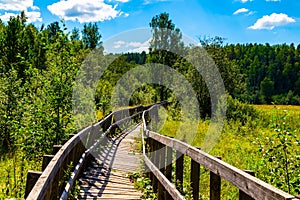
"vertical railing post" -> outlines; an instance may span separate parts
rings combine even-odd
[[[177,189],[181,192],[183,191],[183,168],[184,156],[181,152],[177,151],[176,152],[176,180],[175,184]]]
[[[210,172],[210,200],[220,200],[221,198],[221,177],[218,175],[212,172]],[[221,159],[221,157],[217,157],[215,158]]]
[[[191,176],[190,178],[192,191],[193,197],[194,200],[198,200],[199,198],[199,191],[200,175],[200,164],[195,161],[192,158],[191,161]]]
[[[54,157],[54,155],[43,155],[42,166],[42,171],[44,171],[50,162]]]
[[[29,170],[27,174],[27,176],[26,185],[24,198],[28,198],[27,197],[33,188],[40,176],[41,176],[42,172]]]
[[[167,146],[166,149],[166,177],[171,183],[172,175],[172,153],[173,155],[172,150],[172,148]]]
[[[157,141],[153,139],[152,138],[153,148],[152,154],[153,156],[152,164],[153,162],[156,167],[158,166],[158,151],[157,153],[158,146],[157,148],[158,144]],[[152,180],[153,190],[156,194],[157,192],[158,186],[158,182],[157,178],[153,175]]]
[[[158,160],[159,160],[158,164],[158,168],[164,175],[165,173],[165,159],[166,149],[163,144],[162,145],[159,141],[158,143]],[[159,181],[158,190],[158,199],[161,200],[165,199],[164,190],[163,186]]]
[[[241,190],[239,190],[239,200],[254,200],[254,199],[245,193]],[[255,175],[254,171],[248,170],[244,170],[245,172],[253,176],[255,176]]]

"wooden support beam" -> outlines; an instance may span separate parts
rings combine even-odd
[[[44,171],[50,162],[54,157],[54,155],[43,155],[42,167],[42,171]]]
[[[212,172],[210,172],[210,200],[220,200],[221,198],[221,177],[219,175]],[[221,157],[217,157],[215,158],[221,159]]]
[[[158,146],[158,142],[154,140],[152,140],[153,149],[152,153],[153,157],[152,155],[153,159],[152,157],[153,161],[152,159],[153,164],[157,167],[158,165],[158,151],[157,153]],[[153,191],[156,193],[158,189],[158,182],[156,177],[154,176],[153,175],[152,183],[153,187]]]
[[[36,183],[40,176],[41,176],[42,172],[29,170],[27,174],[27,178],[25,192],[24,198],[28,198],[27,197]]]
[[[166,151],[166,158],[167,156],[166,161],[167,164],[166,169],[166,177],[171,183],[172,175],[172,157],[173,153],[172,148],[166,146],[167,150]]]
[[[181,152],[177,151],[176,152],[176,180],[175,184],[177,189],[181,192],[183,191],[183,168],[184,156]]]
[[[254,199],[245,193],[241,190],[239,190],[239,200],[254,200]],[[255,175],[254,171],[248,170],[244,170],[245,172],[253,176],[255,176]]]
[[[192,159],[191,160],[191,176],[190,178],[192,191],[193,197],[194,200],[198,200],[199,198],[199,192],[200,176],[200,164],[199,164]]]
[[[59,151],[62,146],[63,145],[53,145],[52,155],[53,154],[54,155]]]

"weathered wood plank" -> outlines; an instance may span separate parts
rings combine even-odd
[[[135,188],[134,189],[133,183],[129,179],[127,174],[133,170],[133,168],[135,172],[140,166],[139,160],[141,155],[136,153],[132,153],[132,150],[136,148],[134,139],[140,134],[140,127],[138,126],[124,134],[124,136],[117,137],[107,141],[107,147],[102,149],[99,153],[100,157],[96,157],[97,163],[95,163],[85,171],[80,179],[80,186],[81,190],[78,199],[88,199],[88,197],[95,197],[95,199],[101,199],[105,198],[110,199],[140,199],[142,193]]]
[[[192,191],[193,197],[194,200],[198,200],[199,198],[199,192],[200,176],[200,164],[196,162],[193,160],[191,160],[191,175],[190,179]]]
[[[54,157],[54,155],[43,155],[42,167],[42,171],[44,171],[50,162]]]
[[[147,166],[151,171],[157,179],[164,187],[169,194],[171,195],[174,200],[183,200],[185,199],[176,188],[175,185],[170,182],[161,172],[149,159],[147,156],[144,156],[144,161]]]
[[[249,196],[256,199],[268,199],[285,200],[294,199],[294,196],[287,193],[283,191],[278,189],[271,185],[266,183],[259,179],[250,175],[245,172],[222,161],[204,152],[181,141],[164,136],[151,131],[147,131],[147,136],[156,140],[190,157],[195,161],[207,169],[221,177],[245,192]]]
[[[42,172],[29,170],[27,174],[27,178],[25,192],[24,198],[28,198],[27,197],[34,186],[39,178],[41,176]]]

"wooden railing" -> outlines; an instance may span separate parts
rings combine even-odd
[[[192,189],[192,195],[193,199],[199,199],[200,167],[201,166],[210,171],[210,200],[217,200],[221,199],[221,178],[236,186],[239,190],[239,199],[246,200],[254,199],[267,200],[284,200],[295,199],[297,198],[264,182],[259,179],[254,177],[252,171],[243,171],[228,164],[222,161],[220,158],[212,156],[196,148],[176,139],[159,134],[149,130],[148,125],[150,121],[158,117],[158,105],[154,105],[149,109],[143,112],[143,154],[145,163],[146,171],[150,171],[149,176],[152,180],[153,191],[158,193],[158,199],[185,199],[180,191],[183,191],[183,186],[184,156],[191,158],[191,166],[190,185]],[[172,163],[175,163],[175,179],[172,184]],[[176,161],[172,158],[176,157]],[[175,152],[176,156],[172,154]]]
[[[74,185],[75,181],[87,162],[92,157],[91,155],[96,148],[104,144],[108,138],[112,137],[120,132],[121,129],[140,122],[142,118],[142,112],[151,106],[138,106],[131,108],[125,109],[113,112],[99,122],[82,130],[75,135],[71,135],[69,140],[63,145],[55,145],[53,148],[53,155],[44,155],[43,159],[42,170],[44,172],[29,171],[27,175],[25,198],[29,200],[51,199],[67,199],[73,185]]]

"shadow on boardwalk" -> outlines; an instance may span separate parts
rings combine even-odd
[[[82,176],[79,180],[80,192],[78,199],[139,199],[142,194],[141,192],[134,188],[133,184],[128,177],[128,173],[135,172],[140,170],[140,161],[141,155],[136,151],[138,150],[135,144],[135,139],[140,138],[140,126],[138,126],[133,129],[107,141],[107,145],[101,149],[92,163],[84,172]]]

